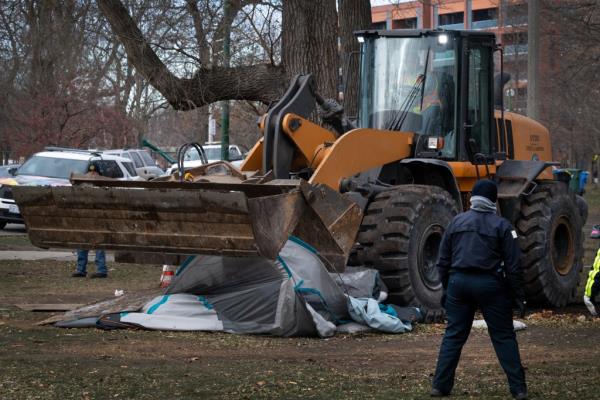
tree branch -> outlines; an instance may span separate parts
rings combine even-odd
[[[278,97],[283,89],[285,78],[283,67],[268,65],[258,65],[229,68],[199,68],[191,79],[179,78],[172,73],[152,49],[120,0],[98,0],[98,4],[101,11],[105,16],[124,47],[131,63],[145,79],[163,95],[173,108],[180,110],[188,110],[222,100],[249,100],[267,102],[271,101]]]

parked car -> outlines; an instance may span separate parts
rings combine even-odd
[[[102,153],[115,155],[129,159],[132,161],[139,176],[146,180],[150,180],[160,176],[164,175],[164,171],[160,168],[147,150],[139,149],[114,149],[112,150],[106,150]]]
[[[208,163],[219,161],[221,160],[221,143],[210,143],[202,145],[207,158]],[[244,159],[245,153],[246,153],[242,147],[238,145],[231,144],[229,147],[229,162],[236,167],[240,167]],[[202,165],[202,161],[198,152],[195,148],[191,148],[186,151],[184,158],[184,168],[193,168]],[[177,164],[173,164],[167,172],[169,174],[177,170],[178,166]]]
[[[24,223],[18,206],[13,199],[12,187],[18,185],[33,185],[66,186],[70,185],[70,177],[72,173],[84,174],[88,171],[90,164],[94,164],[98,171],[104,176],[122,180],[142,180],[138,175],[131,160],[113,155],[103,154],[99,152],[72,149],[52,148],[47,148],[47,150],[33,155],[9,177],[0,178],[0,229],[4,228],[7,223]]]
[[[8,177],[13,176],[17,169],[19,168],[21,164],[8,164],[6,165],[0,166],[0,178],[3,177]]]

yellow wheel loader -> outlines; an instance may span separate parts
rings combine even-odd
[[[470,192],[477,179],[494,178],[499,184],[498,211],[515,226],[519,236],[528,298],[535,303],[562,307],[574,297],[582,265],[582,228],[588,210],[584,200],[568,190],[566,182],[554,178],[549,131],[532,119],[502,111],[502,88],[507,76],[499,73],[494,86],[494,56],[500,52],[493,34],[483,32],[398,30],[356,32],[361,43],[360,84],[357,118],[347,119],[337,102],[319,97],[312,76],[297,76],[285,94],[258,123],[262,135],[238,171],[224,161],[177,172],[171,178],[149,182],[117,182],[74,177],[72,187],[15,187],[14,195],[26,221],[32,242],[39,247],[98,248],[186,254],[220,254],[234,256],[260,256],[274,259],[290,235],[297,236],[320,251],[334,269],[342,269],[349,264],[377,268],[389,289],[391,303],[420,306],[430,322],[443,315],[439,304],[442,288],[435,267],[437,252],[445,227],[458,212],[468,209]],[[322,126],[314,123],[315,110],[320,109]]]

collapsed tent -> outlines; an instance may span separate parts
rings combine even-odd
[[[401,333],[412,330],[411,323],[419,318],[418,309],[410,308],[404,322],[393,308],[379,304],[377,300],[386,297],[386,289],[376,271],[363,269],[340,274],[329,274],[324,261],[314,249],[293,236],[286,244],[275,261],[259,257],[194,256],[187,259],[177,271],[176,276],[163,295],[153,298],[136,312],[114,312],[98,316],[94,326],[107,329],[128,327],[163,330],[193,330],[222,331],[240,334],[266,334],[278,336],[313,336],[328,337],[335,334],[337,326],[353,321],[387,332]],[[82,326],[79,318],[59,323],[61,327]],[[361,298],[353,298],[350,294],[358,294]]]

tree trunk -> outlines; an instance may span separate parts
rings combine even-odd
[[[282,54],[285,71],[288,83],[295,75],[310,73],[314,75],[317,83],[317,90],[324,97],[337,98],[338,74],[339,59],[337,48],[337,17],[335,0],[308,1],[304,0],[285,0],[283,4],[282,27]]]
[[[352,117],[357,115],[358,94],[359,86],[359,65],[360,57],[358,53],[360,50],[360,46],[353,32],[357,30],[371,29],[371,6],[369,0],[339,0],[339,27],[341,46],[342,78],[346,79],[345,84],[343,102],[346,114]]]

